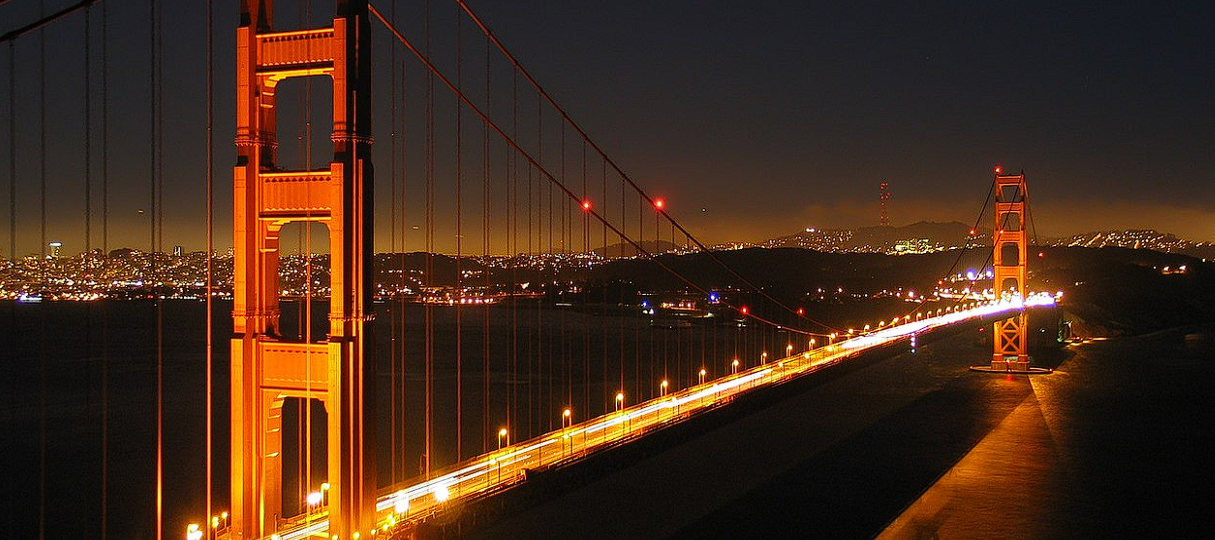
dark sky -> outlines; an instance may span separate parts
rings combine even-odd
[[[1215,145],[1212,10],[1207,3],[1117,4],[967,2],[950,5],[842,2],[566,2],[514,0],[470,3],[547,88],[623,167],[646,188],[669,199],[671,212],[708,242],[763,239],[809,226],[839,227],[877,224],[877,183],[891,182],[893,222],[973,220],[987,190],[992,165],[1027,171],[1039,231],[1051,236],[1108,228],[1152,227],[1197,240],[1215,240],[1215,186],[1206,171]],[[165,246],[202,247],[204,155],[205,19],[201,2],[168,2],[164,16],[164,125]],[[147,246],[150,171],[148,2],[110,0],[109,246]],[[62,240],[70,253],[84,246],[83,15],[78,14],[47,29],[47,240]],[[17,252],[36,252],[40,239],[39,39],[36,33],[17,41],[15,75],[7,67],[9,51],[1,51],[4,102],[10,77],[17,85]],[[237,1],[216,2],[216,192],[218,245],[229,246],[234,31]],[[390,158],[390,41],[376,23],[376,175],[380,219],[386,219]],[[92,245],[100,246],[100,8],[94,8],[92,29],[93,197]],[[438,62],[454,75],[454,2],[432,0],[432,40]],[[406,63],[409,161],[419,163],[423,106],[420,66]],[[484,88],[484,44],[463,25],[464,79],[471,88]],[[480,129],[465,116],[466,171],[476,182],[466,206],[480,210]],[[37,0],[13,0],[0,7],[0,32],[37,18]],[[280,125],[281,163],[304,163],[295,140],[299,116],[285,110]],[[424,40],[424,1],[398,1],[398,16],[408,38]],[[509,118],[509,71],[494,58],[491,79],[496,118]],[[279,28],[296,28],[300,5],[279,0]],[[450,163],[437,167],[440,206],[451,201]],[[404,168],[411,206],[419,201],[421,172]],[[450,97],[439,87],[435,114],[451,125]],[[453,134],[450,126],[436,129],[437,147],[449,153]],[[280,102],[302,102],[302,83],[280,92]],[[455,236],[449,219],[440,218],[438,245]],[[316,26],[332,8],[327,1],[313,0]],[[327,136],[315,136],[314,165],[323,161]],[[8,170],[8,129],[2,129],[0,160]],[[409,225],[422,225],[420,207],[411,207]],[[8,214],[4,209],[3,252],[8,253]],[[545,132],[549,158],[560,139]],[[46,0],[48,11],[74,2]],[[1,126],[8,126],[8,107],[0,105]],[[534,107],[535,97],[520,97],[523,108]],[[387,248],[387,224],[376,243]],[[480,228],[479,216],[464,226]]]

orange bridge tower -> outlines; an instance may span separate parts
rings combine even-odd
[[[998,168],[994,177],[996,200],[995,222],[993,233],[993,289],[998,298],[1002,295],[1016,295],[1024,300],[1026,293],[1027,267],[1026,207],[1027,195],[1024,174],[1002,174]],[[1025,310],[1021,310],[1016,315],[994,323],[993,332],[994,349],[990,369],[1001,371],[1028,371],[1029,365],[1027,350],[1027,335],[1028,317]]]
[[[327,473],[330,534],[345,540],[375,527],[374,404],[374,362],[371,329],[372,179],[370,121],[370,38],[367,0],[336,0],[337,7],[331,28],[273,32],[273,0],[242,0],[240,25],[237,31],[236,145],[238,158],[234,171],[234,337],[231,344],[231,538],[245,540],[265,537],[277,531],[282,515],[282,456],[281,411],[285,399],[320,400],[327,411]],[[329,230],[331,289],[328,336],[322,341],[292,342],[283,338],[279,326],[278,285],[279,233],[285,224],[303,221],[322,223]],[[276,85],[287,78],[329,75],[332,79],[333,158],[325,169],[289,171],[276,167]]]

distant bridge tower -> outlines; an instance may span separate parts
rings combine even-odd
[[[993,287],[997,295],[1013,294],[1026,299],[1027,262],[1026,211],[1026,184],[1024,174],[1003,174],[997,167],[994,178],[996,199],[995,224],[993,234]],[[1027,353],[1027,312],[1022,310],[1016,315],[994,323],[993,333],[994,347],[991,365],[991,370],[1012,371],[1027,371],[1029,359]]]
[[[889,182],[881,182],[879,186],[880,216],[880,226],[890,226],[890,220],[888,210],[888,202],[890,199]]]
[[[370,38],[367,0],[338,0],[332,27],[281,32],[272,31],[272,0],[242,0],[237,38],[236,139],[238,157],[234,172],[234,338],[231,342],[231,538],[245,540],[265,537],[275,532],[282,515],[282,461],[281,410],[285,399],[321,400],[327,410],[329,533],[343,540],[367,535],[375,525],[374,407],[374,367],[371,328],[372,165],[370,159]],[[325,224],[329,233],[332,296],[327,340],[309,343],[287,342],[279,329],[278,282],[279,234],[284,225],[302,220]],[[333,159],[324,170],[282,171],[276,165],[276,86],[287,78],[325,75],[332,78]]]

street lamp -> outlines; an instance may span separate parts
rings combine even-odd
[[[734,359],[731,364],[732,368],[732,373],[736,375],[739,365],[739,361],[738,359]]]
[[[203,535],[198,524],[188,524],[187,531],[185,536],[186,540],[201,540]]]
[[[786,357],[792,356],[793,345],[792,344],[788,344],[786,348]]]
[[[568,427],[572,427],[572,413],[571,409],[567,408],[562,411],[562,426],[563,434],[562,451],[564,455],[566,445],[563,439],[568,439],[568,435],[566,431]],[[571,445],[572,447],[572,440]]]
[[[624,400],[624,396],[623,392],[618,392],[615,398],[616,407],[616,411],[619,412],[623,410]]]
[[[660,382],[661,395],[665,397],[669,384],[668,380],[665,379]]]
[[[766,364],[766,360],[769,354],[765,351],[761,353],[761,364]]]
[[[707,373],[706,369],[702,367],[699,371],[699,384],[703,385],[704,384],[704,380]]]
[[[505,437],[507,441],[507,445],[509,445],[509,434],[507,429],[504,427],[498,431],[498,450],[500,451],[502,447],[503,440]]]
[[[320,487],[322,496],[322,504],[328,504],[328,493],[332,486],[327,482],[323,482]]]

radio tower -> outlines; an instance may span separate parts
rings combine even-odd
[[[879,193],[880,209],[880,225],[885,226],[890,226],[890,220],[888,212],[888,203],[886,202],[890,199],[889,182],[881,182],[879,186],[880,194]]]

